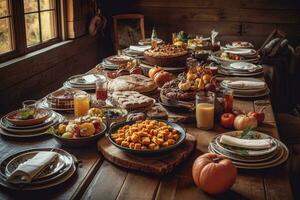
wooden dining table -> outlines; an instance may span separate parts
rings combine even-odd
[[[212,130],[206,131],[195,128],[195,123],[183,124],[187,128],[187,132],[195,137],[197,142],[195,150],[190,157],[168,174],[163,176],[158,176],[130,170],[116,166],[105,159],[97,149],[97,145],[77,148],[66,148],[57,143],[50,135],[47,135],[32,139],[16,139],[0,136],[0,148],[1,156],[0,161],[6,157],[20,151],[35,148],[61,148],[75,155],[79,161],[77,172],[73,177],[64,183],[53,188],[40,191],[29,192],[13,191],[0,186],[0,199],[90,199],[102,199],[106,200],[121,199],[141,199],[145,200],[156,199],[184,200],[201,199],[289,199],[293,199],[287,168],[287,163],[272,168],[260,170],[238,170],[238,175],[235,183],[231,189],[224,193],[216,196],[210,195],[197,188],[193,181],[191,173],[194,159],[198,156],[208,151],[207,147],[210,141],[218,134],[228,131],[217,124]],[[257,130],[270,135],[276,138],[280,139],[274,115],[269,97],[265,97],[266,102],[264,111],[266,116],[263,124],[259,126]],[[234,99],[234,108],[247,112],[260,110],[262,105],[256,103],[254,99],[250,100]],[[88,72],[97,72],[98,68],[94,68]],[[66,114],[66,117],[72,117],[72,114]]]

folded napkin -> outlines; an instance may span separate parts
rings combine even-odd
[[[17,184],[22,183],[30,183],[35,176],[45,167],[51,163],[56,159],[57,159],[58,155],[56,152],[42,151],[38,153],[34,156],[34,157],[19,165],[16,170],[13,171],[11,175],[9,175],[7,181],[11,183]]]
[[[129,48],[130,50],[139,52],[143,52],[151,48],[152,47],[148,45],[142,46],[131,45]]]
[[[227,86],[231,88],[246,89],[260,89],[265,88],[266,85],[265,82],[261,81],[251,81],[245,80],[241,80],[239,81],[229,81],[227,82]]]
[[[220,139],[220,142],[227,145],[237,147],[248,149],[255,149],[253,150],[262,149],[266,149],[271,148],[272,144],[271,145],[272,141],[271,139],[242,139],[227,135],[222,135]]]
[[[236,62],[231,64],[230,63],[230,67],[237,70],[244,70],[252,72],[257,70],[262,68],[260,67],[262,66],[255,65],[251,63],[243,62]]]

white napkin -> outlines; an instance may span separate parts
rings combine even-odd
[[[142,46],[131,45],[129,48],[130,50],[139,52],[143,52],[151,48],[152,47],[148,45]]]
[[[250,71],[250,72],[255,71],[262,68],[260,67],[262,66],[255,65],[251,63],[243,62],[234,62],[236,63],[231,63],[230,66],[231,68],[239,70],[243,70]]]
[[[221,144],[225,144],[230,146],[239,147],[247,149],[253,149],[255,150],[260,149],[266,149],[271,148],[271,139],[242,139],[234,137],[227,135],[222,135],[220,139]]]
[[[242,80],[238,81],[229,81],[224,83],[226,83],[228,87],[232,88],[247,89],[260,89],[265,88],[266,85],[265,82],[261,81],[251,81],[245,80]]]
[[[17,169],[11,173],[8,178],[8,182],[16,184],[23,183],[30,183],[35,176],[46,166],[55,160],[58,156],[57,152],[42,151],[38,153],[34,156],[34,157],[19,165]]]

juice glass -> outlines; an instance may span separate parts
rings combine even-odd
[[[103,102],[107,99],[108,96],[107,87],[108,84],[106,79],[98,79],[96,82],[96,99],[100,101],[104,101]]]
[[[204,93],[206,92],[201,92],[196,95],[196,114],[197,128],[203,129],[204,130],[208,130],[213,128],[214,126],[214,120],[215,100],[215,93],[210,92]]]
[[[224,105],[224,112],[229,113],[231,113],[233,110],[233,98],[234,100],[233,94],[233,90],[231,89],[226,89],[223,91]]]
[[[90,96],[87,94],[86,94],[79,93],[74,95],[74,112],[76,117],[85,115],[87,114],[90,107]]]

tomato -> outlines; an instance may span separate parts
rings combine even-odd
[[[226,113],[222,114],[220,122],[223,127],[228,128],[232,128],[234,123],[235,117],[235,115],[231,113]]]

